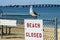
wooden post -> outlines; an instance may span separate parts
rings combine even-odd
[[[11,32],[11,27],[9,27],[9,36]]]
[[[6,35],[7,33],[7,25],[6,27]]]
[[[3,30],[3,25],[2,25],[1,36],[2,39],[3,37],[3,33],[4,35]]]

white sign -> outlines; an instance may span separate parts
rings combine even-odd
[[[26,19],[24,20],[25,32],[25,40],[43,40],[43,21],[38,19]]]
[[[16,26],[16,20],[10,20],[4,19],[0,19],[0,25],[11,26]]]

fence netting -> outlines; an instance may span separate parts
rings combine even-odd
[[[9,38],[19,38],[25,40],[24,34],[25,36],[24,32],[25,28],[24,30],[24,21],[25,20],[21,19],[17,21],[17,26],[16,27],[12,27],[10,31],[11,31],[11,32],[9,36],[9,31],[7,31],[7,35],[5,35],[2,37]],[[43,21],[43,36],[44,40],[54,40],[55,38],[55,31],[54,33],[55,29],[55,23],[52,21],[54,20],[50,21]],[[5,27],[4,30],[4,34],[6,30],[5,31]],[[7,30],[9,30],[9,26],[8,29]]]

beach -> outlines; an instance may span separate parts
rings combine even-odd
[[[22,25],[18,25],[18,27],[12,28],[11,29],[11,34],[9,35],[4,35],[2,39],[0,35],[0,40],[25,40],[24,35],[24,26]],[[44,33],[44,40],[54,40],[54,27],[49,26],[48,28],[48,26],[44,26],[44,31],[43,29]],[[58,28],[58,40],[60,39],[60,28]],[[5,27],[4,30],[5,32]],[[9,29],[8,28],[8,30],[9,30]]]
[[[60,39],[60,28],[58,28],[58,40]]]

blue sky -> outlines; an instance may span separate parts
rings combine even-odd
[[[37,4],[60,4],[60,0],[0,0],[0,6],[11,5],[26,5]]]

